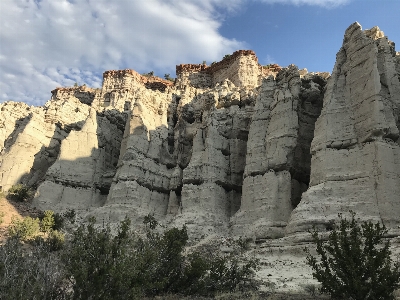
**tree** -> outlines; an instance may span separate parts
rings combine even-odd
[[[234,250],[230,254],[220,253],[213,248],[191,251],[187,254],[188,235],[186,226],[164,230],[158,230],[159,225],[154,216],[149,215],[144,218],[144,232],[136,233],[130,230],[130,222],[128,218],[121,222],[115,232],[107,225],[100,227],[95,226],[95,219],[91,218],[88,223],[82,224],[72,232],[71,237],[64,242],[64,234],[51,228],[53,212],[47,211],[44,215],[42,227],[46,234],[36,235],[39,231],[39,219],[26,218],[13,227],[15,232],[0,248],[0,299],[141,299],[148,297],[176,294],[181,295],[193,295],[214,296],[218,293],[256,290],[259,283],[253,279],[259,261],[244,256],[243,247],[238,251]],[[33,226],[35,231],[29,230]]]
[[[136,289],[137,287],[135,277],[135,264],[132,248],[133,241],[129,233],[130,220],[126,219],[121,223],[118,229],[117,235],[112,235],[109,225],[99,229],[95,227],[95,218],[91,218],[87,225],[83,224],[73,233],[71,241],[66,248],[61,258],[66,270],[67,278],[74,278],[71,282],[73,289],[73,294],[75,299],[133,299],[140,293]]]
[[[54,212],[50,210],[47,210],[43,212],[43,217],[41,218],[40,225],[40,230],[45,233],[47,233],[51,231],[52,230],[55,223],[54,216]]]
[[[392,264],[390,247],[390,242],[383,240],[388,231],[384,224],[368,222],[364,222],[359,225],[356,220],[354,212],[350,212],[352,217],[350,221],[344,218],[339,213],[340,223],[330,233],[326,243],[315,228],[311,232],[313,241],[316,245],[316,249],[319,259],[312,256],[308,249],[304,249],[307,253],[307,263],[313,268],[313,277],[319,281],[322,285],[321,292],[329,294],[336,299],[352,299],[356,300],[381,299],[394,299],[393,293],[395,289],[399,287],[400,279],[400,263]]]
[[[8,232],[11,237],[15,237],[22,240],[28,240],[34,238],[39,232],[40,226],[40,222],[38,218],[32,218],[28,216],[28,217],[21,219],[18,218],[14,216],[13,215],[12,220],[10,225],[8,228]]]
[[[142,299],[146,296],[151,297],[170,294],[199,295],[212,296],[219,292],[230,292],[238,290],[253,290],[258,289],[253,275],[258,263],[255,259],[248,259],[239,255],[226,256],[212,253],[205,254],[198,252],[194,252],[189,255],[184,255],[188,240],[187,227],[172,228],[159,233],[156,229],[159,225],[154,216],[149,215],[144,218],[145,234],[136,235],[129,229],[130,224],[129,219],[125,219],[119,226],[117,234],[113,235],[109,227],[95,228],[95,219],[91,219],[87,225],[82,225],[73,233],[71,241],[65,246],[62,258],[66,273],[66,278],[71,279],[70,283],[74,298],[79,299]]]
[[[174,81],[175,79],[170,76],[171,75],[167,73],[167,74],[164,75],[164,77],[165,79],[170,81]]]
[[[153,77],[154,75],[154,71],[151,71],[147,73],[143,73],[142,75],[148,77]]]
[[[45,233],[48,233],[53,230],[61,230],[64,226],[64,216],[59,213],[53,213],[55,212],[50,210],[46,210],[39,215],[40,223],[40,230]]]
[[[9,189],[7,194],[7,198],[14,201],[23,202],[29,200],[33,195],[33,191],[26,185],[20,183],[15,185],[14,185]]]

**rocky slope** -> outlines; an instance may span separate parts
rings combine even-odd
[[[383,221],[390,229],[393,236],[399,235],[400,215],[400,146],[399,142],[400,116],[400,55],[378,27],[363,31],[357,22],[347,29],[332,73],[310,73],[293,66],[260,66],[254,51],[240,50],[212,65],[178,65],[176,82],[152,76],[143,76],[132,70],[105,71],[101,90],[86,87],[58,88],[52,91],[52,98],[42,107],[30,107],[23,103],[7,102],[0,105],[0,185],[5,192],[13,185],[20,182],[37,188],[34,203],[37,208],[59,210],[74,209],[82,215],[96,216],[99,221],[117,222],[127,215],[138,224],[149,213],[154,214],[161,222],[172,225],[187,225],[192,238],[201,239],[211,234],[236,236],[245,235],[260,241],[283,238],[294,243],[307,240],[306,231],[314,225],[328,231],[338,214],[354,210],[363,219]]]

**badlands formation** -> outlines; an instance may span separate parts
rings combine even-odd
[[[7,102],[0,105],[0,186],[5,191],[18,182],[37,188],[33,205],[43,210],[50,209],[61,212],[71,208],[86,216],[96,216],[98,221],[115,223],[127,216],[139,225],[146,214],[153,214],[161,222],[170,226],[187,225],[192,238],[203,239],[210,235],[247,236],[259,242],[284,239],[297,243],[310,239],[307,230],[316,225],[319,229],[329,231],[339,214],[353,209],[362,220],[382,221],[389,229],[392,237],[400,234],[400,54],[378,27],[363,31],[357,22],[347,29],[332,73],[309,73],[293,65],[283,68],[276,65],[260,66],[253,51],[240,50],[210,66],[194,64],[177,65],[175,82],[152,76],[143,76],[132,70],[108,71],[104,73],[102,89],[93,89],[84,86],[54,89],[50,100],[42,107],[29,106],[23,103]]]

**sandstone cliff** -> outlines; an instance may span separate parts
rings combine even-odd
[[[99,221],[117,222],[127,215],[138,224],[150,212],[164,223],[175,225],[186,224],[193,238],[201,238],[213,233],[251,236],[258,240],[302,236],[313,224],[327,231],[339,212],[356,211],[362,218],[382,221],[396,234],[400,221],[400,147],[399,143],[400,115],[400,55],[378,27],[363,31],[357,22],[347,29],[332,75],[325,73],[308,73],[293,66],[260,66],[254,51],[240,50],[212,65],[177,65],[177,79],[173,82],[153,76],[143,76],[132,70],[108,71],[104,73],[102,89],[80,87],[55,89],[50,100],[42,107],[30,107],[22,103],[7,102],[0,105],[0,186],[6,191],[14,184],[21,182],[37,188],[33,204],[39,208],[62,211],[71,207],[83,215],[95,215]]]
[[[384,222],[390,228],[397,229],[400,221],[400,151],[399,143],[400,115],[400,74],[397,68],[399,57],[394,48],[394,43],[389,41],[378,27],[363,31],[358,23],[354,23],[346,31],[342,46],[337,55],[336,63],[325,93],[322,112],[317,121],[311,148],[312,157],[310,187],[303,195],[300,203],[292,214],[287,233],[302,232],[314,224],[321,228],[328,228],[330,223],[337,218],[337,213],[355,211],[360,218]]]

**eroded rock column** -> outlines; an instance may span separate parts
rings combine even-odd
[[[247,147],[246,166],[244,174],[243,191],[240,210],[231,220],[233,234],[253,236],[257,239],[277,238],[282,237],[293,208],[298,204],[301,193],[306,190],[309,182],[310,159],[309,150],[315,122],[320,113],[322,96],[325,80],[317,74],[307,74],[302,79],[296,66],[292,65],[278,72],[276,79],[271,76],[263,80],[259,97],[257,101],[251,123]]]
[[[311,150],[312,158],[310,188],[303,195],[301,202],[293,212],[287,230],[288,235],[304,232],[315,224],[320,228],[329,230],[333,221],[337,219],[339,213],[346,213],[350,210],[357,212],[357,217],[366,220],[381,221],[393,229],[399,223],[400,207],[400,169],[399,124],[400,90],[399,77],[396,71],[396,53],[393,45],[378,28],[363,31],[358,23],[354,23],[346,31],[342,47],[337,55],[337,60],[325,94],[323,110],[317,122]]]
[[[181,191],[179,195],[179,200],[181,204],[179,213],[173,218],[173,224],[178,226],[186,224],[192,237],[199,238],[215,233],[227,235],[229,218],[239,209],[242,189],[246,149],[250,118],[253,112],[253,105],[247,105],[253,103],[250,89],[238,87],[228,80],[224,82],[207,91],[198,94],[181,107],[181,116],[176,128],[177,145],[180,149],[177,156],[179,165],[183,168]]]
[[[115,222],[122,220],[128,214],[134,221],[140,225],[142,218],[148,214],[154,214],[157,219],[162,220],[167,213],[170,194],[170,182],[175,170],[175,162],[173,156],[169,151],[168,138],[168,128],[167,107],[172,98],[172,94],[148,90],[144,88],[136,91],[136,100],[128,111],[128,116],[121,144],[121,150],[116,172],[106,201],[103,207],[96,210],[95,215],[108,221]]]

